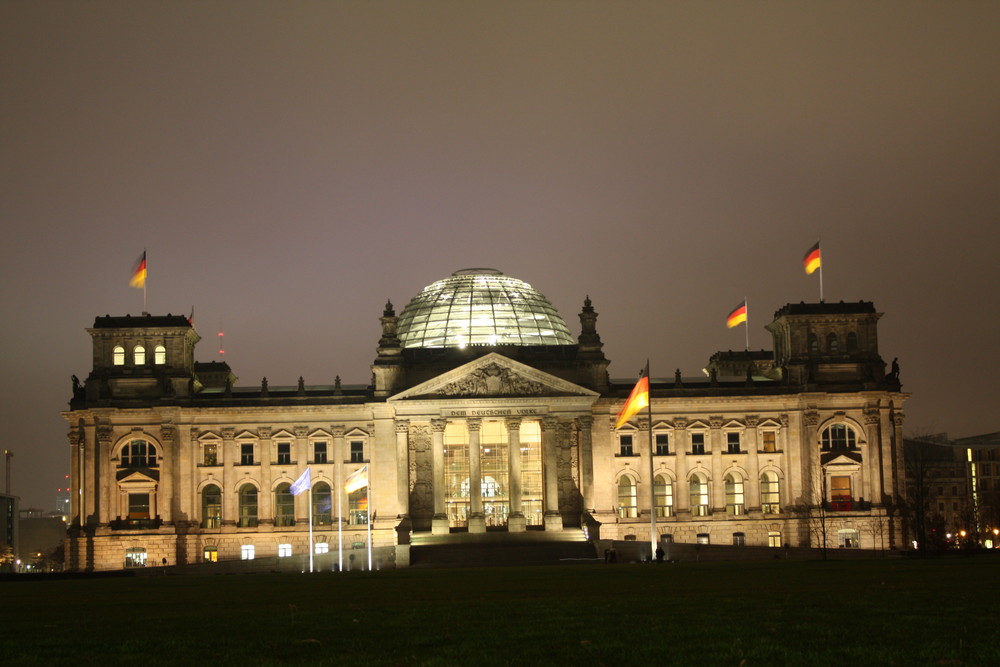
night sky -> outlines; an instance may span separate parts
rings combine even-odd
[[[821,239],[826,301],[872,300],[880,312],[880,351],[886,362],[899,357],[909,435],[946,431],[955,438],[999,430],[997,257],[1000,253],[1000,3],[994,2],[105,2],[4,2],[0,6],[0,216],[2,224],[2,447],[14,450],[14,492],[28,505],[50,510],[70,464],[65,421],[71,373],[85,379],[92,361],[88,328],[97,315],[141,314],[144,294],[127,284],[133,262],[148,249],[148,311],[195,315],[201,361],[217,360],[216,332],[225,331],[226,358],[244,385],[308,383],[367,384],[387,298],[400,310],[422,287],[463,267],[493,267],[530,283],[549,298],[578,336],[580,307],[591,296],[614,379],[633,377],[649,357],[653,376],[699,375],[713,351],[744,347],[744,330],[723,325],[730,308],[748,297],[751,348],[772,348],[765,326],[784,303],[819,300],[819,279],[803,273],[802,254]]]

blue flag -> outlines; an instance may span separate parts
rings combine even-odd
[[[293,496],[296,496],[310,489],[311,485],[311,476],[310,467],[307,467],[305,471],[299,477],[290,487],[290,491]]]

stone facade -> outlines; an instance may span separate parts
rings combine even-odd
[[[900,547],[903,543],[902,394],[896,368],[887,374],[877,348],[876,313],[871,303],[790,305],[778,311],[771,326],[775,352],[718,353],[711,358],[710,377],[693,380],[676,375],[651,381],[651,408],[616,430],[615,421],[634,380],[611,381],[596,328],[597,315],[588,298],[580,315],[581,332],[576,344],[489,344],[410,348],[391,304],[385,306],[372,385],[289,386],[239,386],[227,365],[195,363],[196,330],[180,316],[100,317],[89,331],[94,341],[93,369],[83,384],[74,380],[74,397],[67,413],[74,491],[66,567],[81,570],[308,554],[311,497],[314,550],[320,555],[365,545],[370,525],[376,563],[383,567],[406,565],[410,536],[462,532],[584,531],[590,538],[650,540],[652,509],[660,539],[684,543],[809,546],[824,540],[830,547]],[[290,495],[288,486],[309,468],[313,494]],[[370,485],[352,493],[343,490],[345,479],[366,468]]]

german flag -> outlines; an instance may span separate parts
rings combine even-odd
[[[747,321],[747,306],[746,299],[745,299],[733,309],[727,317],[726,324],[729,329]]]
[[[821,267],[821,260],[820,245],[818,241],[814,246],[811,247],[804,257],[803,262],[806,274],[811,274]]]
[[[146,252],[145,250],[134,267],[130,281],[130,286],[137,288],[144,288],[145,284],[147,271],[146,262]]]
[[[642,375],[634,387],[623,407],[617,416],[615,428],[619,428],[626,423],[636,414],[641,410],[649,405],[649,370],[648,363],[642,374]]]

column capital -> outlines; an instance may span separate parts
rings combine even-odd
[[[74,447],[79,445],[83,440],[84,436],[79,430],[75,428],[71,428],[67,434],[70,446]]]
[[[346,432],[346,426],[338,424],[334,424],[330,426],[331,435],[336,438],[342,438]]]
[[[892,414],[893,422],[895,426],[902,426],[904,421],[905,415],[903,411],[899,410],[895,410]]]
[[[233,440],[235,433],[235,427],[222,427],[221,431],[223,439],[228,440]]]
[[[672,424],[675,429],[680,430],[686,429],[688,425],[689,421],[687,417],[677,417],[672,420]]]
[[[509,431],[519,431],[522,422],[522,418],[518,417],[508,417],[505,421],[506,426]]]
[[[271,438],[272,432],[272,428],[269,426],[259,426],[257,430],[259,439],[263,440]]]
[[[395,432],[398,434],[408,433],[409,431],[410,423],[409,419],[396,419],[394,423],[395,423]]]
[[[817,426],[819,421],[819,412],[814,410],[808,410],[803,413],[803,417],[804,421],[807,426]]]
[[[293,430],[296,437],[300,438],[304,438],[308,436],[309,431],[309,427],[305,425],[296,425]]]
[[[467,429],[471,432],[472,431],[479,431],[482,423],[480,418],[470,418],[466,420]]]
[[[112,437],[112,426],[109,424],[98,424],[96,427],[96,433],[97,441],[102,445],[106,445],[110,444]]]
[[[541,421],[542,425],[545,430],[553,430],[557,428],[559,421],[555,416],[551,415],[545,415]]]
[[[745,420],[748,428],[755,428],[759,425],[760,421],[760,415],[746,415]]]
[[[721,415],[714,415],[708,417],[710,428],[715,429],[721,429],[724,423],[724,417]]]
[[[430,421],[433,432],[443,432],[448,424],[448,420],[444,418],[435,418]]]
[[[589,430],[592,426],[594,422],[594,419],[592,415],[583,415],[576,418],[578,423],[581,428]]]

